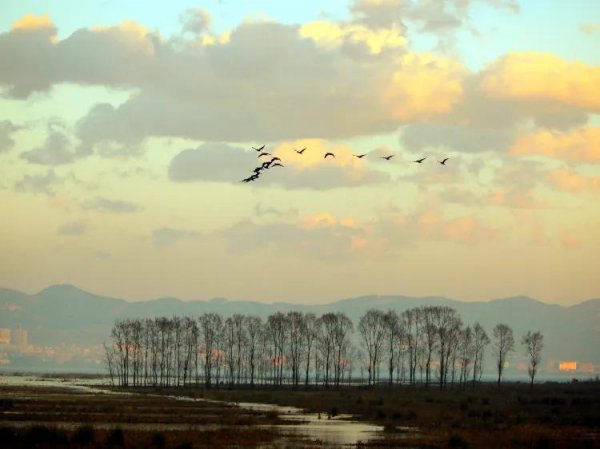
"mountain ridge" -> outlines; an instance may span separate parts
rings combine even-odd
[[[484,301],[464,301],[438,296],[413,297],[402,295],[365,295],[342,299],[322,304],[298,304],[286,302],[267,303],[221,298],[186,300],[167,296],[141,301],[132,302],[122,298],[106,297],[94,294],[69,284],[57,284],[31,295],[17,290],[0,288],[0,327],[16,328],[21,327],[28,330],[30,342],[34,345],[63,347],[71,345],[90,347],[99,345],[107,339],[113,324],[117,319],[138,318],[151,318],[176,315],[196,317],[207,312],[216,312],[225,317],[236,313],[256,315],[264,318],[277,311],[285,313],[291,310],[314,313],[318,315],[330,312],[343,312],[357,325],[361,316],[369,309],[394,310],[399,313],[409,308],[424,305],[445,305],[455,308],[466,324],[481,323],[491,337],[493,328],[497,323],[506,323],[514,329],[517,352],[521,352],[520,337],[529,330],[540,330],[545,336],[544,360],[576,360],[593,363],[600,367],[600,326],[600,299],[591,299],[569,306],[547,303],[525,296],[515,296]]]

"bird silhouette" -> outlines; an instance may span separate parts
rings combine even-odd
[[[259,154],[258,157],[266,156],[270,156],[271,154],[267,152],[263,152]]]
[[[329,152],[328,152],[324,155],[324,159],[328,157],[329,156],[331,156],[335,158],[335,155],[333,153]]]
[[[259,148],[252,147],[255,151],[260,152],[265,148],[265,145],[263,145]]]
[[[364,157],[365,155],[366,157],[366,153],[364,154],[357,155],[355,154],[354,156],[360,159]]]
[[[303,150],[295,150],[295,152],[299,154],[303,154],[303,152],[307,149],[305,148],[301,149]]]
[[[281,166],[279,167],[283,167],[285,166],[280,163],[277,162],[273,164],[272,167]]]
[[[253,171],[254,173],[259,174],[260,172],[263,168],[262,166],[258,166],[260,167],[256,167]]]
[[[271,161],[266,161],[265,163],[264,161],[261,167],[263,169],[268,169],[271,163]]]
[[[255,181],[259,176],[258,174],[254,174],[249,177],[242,180],[241,182],[247,183],[250,182]]]
[[[442,165],[445,165],[447,160],[449,160],[449,158],[446,158],[441,161],[437,161]]]
[[[413,161],[413,162],[421,164],[419,163],[421,163],[428,158],[426,157],[423,158],[418,160]]]
[[[282,162],[280,161],[282,160],[278,157],[273,157],[270,162],[271,164],[276,161]]]
[[[391,155],[387,156],[382,156],[382,158],[387,160],[388,162],[392,157],[393,159],[394,155]]]

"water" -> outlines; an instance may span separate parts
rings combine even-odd
[[[341,446],[356,445],[358,442],[381,438],[383,427],[377,425],[356,421],[349,415],[329,416],[325,413],[308,413],[300,408],[270,404],[241,402],[229,402],[171,395],[166,397],[173,400],[213,402],[230,406],[235,406],[252,411],[276,413],[286,424],[263,426],[279,431],[282,435],[291,436],[300,436],[310,440],[317,440],[329,445]],[[32,376],[0,376],[0,385],[66,388],[81,392],[97,394],[134,395],[140,393],[128,393],[114,392],[101,388],[103,384],[108,385],[108,380],[104,378],[94,379],[71,379],[43,378]],[[155,425],[141,424],[125,424],[124,427],[133,426],[140,429],[147,429],[150,425],[152,430],[170,430],[203,429],[208,427],[204,425],[193,425],[159,424]],[[98,423],[98,427],[114,427],[117,423]],[[413,434],[419,429],[410,428],[400,429]],[[61,423],[68,427],[74,423]]]

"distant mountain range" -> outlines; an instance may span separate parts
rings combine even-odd
[[[492,300],[488,302],[467,302],[440,297],[364,296],[341,300],[321,305],[301,305],[280,302],[269,304],[247,301],[232,301],[225,299],[183,301],[176,298],[161,298],[139,302],[131,302],[121,299],[100,296],[82,290],[72,285],[54,285],[32,295],[13,290],[0,288],[0,327],[16,328],[21,327],[28,330],[30,343],[41,346],[68,345],[90,346],[99,344],[106,340],[115,319],[166,316],[197,316],[205,312],[217,312],[225,316],[235,313],[252,314],[264,317],[276,311],[301,310],[320,314],[332,311],[343,311],[357,324],[361,315],[369,309],[374,308],[383,310],[392,309],[400,312],[408,308],[423,305],[444,305],[456,308],[465,323],[480,322],[491,336],[494,325],[501,322],[507,323],[513,328],[517,341],[528,330],[540,330],[545,336],[544,360],[573,360],[600,365],[600,299],[593,299],[568,307],[546,303],[524,296]],[[517,344],[517,353],[522,352],[521,346]]]

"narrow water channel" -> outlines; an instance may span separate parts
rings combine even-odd
[[[332,417],[325,413],[309,413],[295,407],[261,403],[237,402],[231,402],[188,397],[184,396],[170,395],[168,399],[187,401],[199,401],[226,404],[253,411],[276,413],[285,424],[271,425],[265,427],[275,429],[283,435],[292,436],[300,436],[310,440],[319,441],[327,445],[340,446],[353,446],[358,443],[382,437],[383,426],[356,421],[349,415],[340,415]],[[0,376],[0,384],[19,386],[38,386],[67,388],[97,394],[123,394],[128,395],[144,393],[127,393],[115,392],[96,386],[102,383],[97,379],[67,379],[63,380],[21,376]],[[175,430],[176,425],[172,425],[171,429]]]

